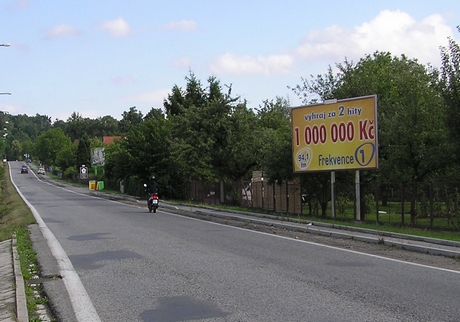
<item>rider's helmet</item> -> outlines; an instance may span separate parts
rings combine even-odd
[[[155,181],[155,179],[156,179],[154,175],[153,174],[150,178],[151,181]]]

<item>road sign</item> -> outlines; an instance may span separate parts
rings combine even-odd
[[[86,166],[82,166],[81,168],[80,166],[80,179],[87,179],[88,177],[88,168],[87,170]]]

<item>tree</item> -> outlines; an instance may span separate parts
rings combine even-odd
[[[170,132],[170,122],[163,118],[152,118],[143,122],[137,127],[131,127],[125,138],[111,148],[106,155],[106,163],[107,175],[115,175],[118,181],[125,179],[135,180],[137,187],[136,191],[140,191],[142,185],[149,177],[152,174],[156,175],[162,190],[162,194],[174,194],[174,188],[169,185],[169,180],[174,172],[174,161],[170,156],[169,136]]]
[[[457,165],[460,160],[460,48],[459,44],[454,41],[454,39],[449,37],[449,42],[447,47],[441,47],[441,54],[442,64],[440,72],[439,88],[447,108],[446,121],[449,131],[449,135],[454,145],[455,158]],[[460,33],[460,25],[457,28]]]
[[[257,121],[253,112],[247,110],[246,103],[237,103],[239,97],[231,97],[231,86],[228,86],[228,92],[223,91],[219,81],[214,77],[208,77],[208,87],[204,88],[191,72],[191,76],[186,78],[188,82],[184,92],[174,91],[174,99],[170,96],[165,104],[166,111],[178,111],[177,115],[172,113],[168,117],[172,122],[171,153],[183,178],[190,180],[213,181],[228,180],[237,180],[248,176],[249,171],[258,162],[257,150],[254,144],[257,140],[254,129],[257,125]]]
[[[65,131],[70,138],[72,142],[82,137],[85,132],[84,133],[83,118],[84,117],[77,112],[73,112],[69,118],[68,118],[66,123],[67,123]]]
[[[13,140],[10,149],[10,153],[13,157],[14,159],[21,160],[23,159],[23,149],[21,144],[20,141],[16,140]]]
[[[258,109],[258,127],[260,130],[261,145],[260,154],[260,164],[265,174],[269,177],[272,182],[278,182],[280,185],[282,181],[291,179],[293,175],[292,160],[291,132],[290,115],[290,102],[283,98],[277,97],[275,101],[264,101],[262,106]]]
[[[118,135],[120,134],[119,125],[119,121],[109,115],[97,119],[97,124],[99,129],[98,133],[95,133],[96,135],[90,135],[90,137],[99,136],[97,137]]]
[[[64,171],[72,166],[75,170],[76,158],[76,151],[78,146],[76,144],[72,144],[67,146],[66,146],[59,151],[56,156],[56,166],[57,166]]]
[[[147,120],[153,118],[165,118],[165,114],[163,113],[162,109],[158,108],[151,108],[151,109],[146,115],[144,118],[144,120]]]
[[[84,134],[79,141],[77,146],[76,157],[76,161],[75,168],[78,169],[83,165],[87,167],[91,167],[91,152],[90,141],[87,135],[85,134]]]
[[[131,128],[139,126],[143,121],[143,116],[142,112],[137,110],[138,109],[134,106],[130,108],[128,112],[124,111],[122,115],[122,119],[119,123],[121,133],[127,133]]]
[[[105,170],[107,185],[117,189],[119,182],[123,180],[126,176],[130,175],[130,165],[126,161],[128,156],[124,142],[124,140],[117,140],[105,147]]]
[[[339,72],[334,76],[330,67],[327,75],[314,79],[310,82],[304,81],[303,85],[295,88],[297,94],[307,98],[309,94],[319,95],[323,99],[335,98],[340,99],[377,94],[378,98],[379,172],[363,172],[364,180],[370,180],[377,174],[381,182],[398,181],[404,181],[411,184],[414,198],[418,183],[427,180],[432,176],[442,174],[449,161],[448,157],[449,145],[444,124],[444,106],[434,86],[434,80],[428,69],[415,60],[409,59],[405,56],[397,57],[392,57],[390,53],[383,53],[377,52],[372,55],[367,55],[356,64],[346,61],[342,64],[336,64]],[[412,199],[411,217],[414,221],[416,214],[415,199]]]
[[[55,165],[58,153],[62,150],[68,149],[71,144],[70,138],[64,133],[62,129],[57,128],[55,129],[51,129],[39,136],[35,144],[35,155],[44,163],[51,165]]]
[[[207,96],[200,81],[196,77],[193,72],[190,71],[188,76],[185,77],[187,83],[185,91],[176,85],[173,86],[172,92],[164,102],[165,109],[168,116],[178,115],[184,112],[188,109],[194,106],[197,107],[202,107],[206,102],[212,95]],[[211,77],[209,80],[210,85],[211,93],[215,93],[219,86],[215,78]]]

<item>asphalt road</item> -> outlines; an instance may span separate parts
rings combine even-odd
[[[459,298],[460,290],[460,276],[457,272],[376,257],[371,255],[238,228],[176,215],[162,208],[156,214],[150,213],[144,205],[132,206],[76,193],[41,181],[33,173],[20,174],[21,162],[11,162],[12,177],[21,192],[37,212],[45,225],[32,230],[34,243],[43,271],[45,288],[60,320],[68,321],[268,321],[458,321],[460,314]],[[42,234],[56,238],[47,243]],[[80,312],[87,309],[90,314],[86,317]],[[59,275],[64,278],[50,279]]]

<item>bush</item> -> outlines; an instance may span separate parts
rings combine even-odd
[[[76,173],[76,171],[75,167],[71,166],[72,167],[69,167],[64,171],[63,176],[65,179],[72,179]]]

